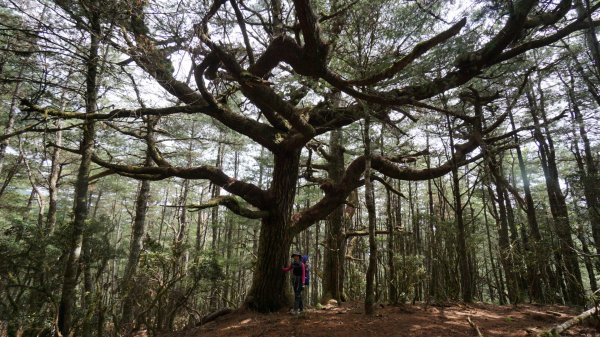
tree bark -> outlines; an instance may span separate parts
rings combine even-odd
[[[366,275],[365,313],[372,316],[375,312],[375,291],[374,280],[377,269],[377,247],[375,239],[376,223],[376,214],[373,185],[371,179],[371,156],[370,123],[370,116],[368,111],[365,112],[364,137],[365,167],[364,173],[365,185],[365,202],[368,214],[369,244],[369,254],[368,265]]]
[[[428,223],[429,237],[427,251],[427,258],[429,266],[429,280],[427,296],[428,297],[427,302],[431,298],[436,302],[440,299],[439,272],[441,265],[436,257],[436,250],[439,245],[437,233],[439,229],[436,225],[436,221],[439,217],[435,214],[432,180],[428,180],[427,183],[428,205]],[[431,169],[431,156],[426,156],[426,165],[427,169]],[[426,147],[429,148],[430,143],[429,136],[429,132],[426,135]]]
[[[123,305],[120,325],[123,328],[133,322],[134,317],[134,311],[136,307],[136,303],[135,278],[137,273],[138,263],[143,246],[143,242],[146,224],[147,204],[150,193],[150,182],[147,180],[142,180],[140,184],[140,188],[137,195],[135,213],[131,235],[128,258],[121,284],[121,291],[123,298]],[[152,162],[151,157],[147,150],[145,162],[145,166],[151,166]],[[150,126],[147,131],[150,132]]]
[[[498,270],[496,267],[496,263],[494,258],[494,254],[492,248],[491,233],[487,213],[488,206],[487,205],[486,194],[484,190],[484,186],[482,184],[482,191],[481,189],[482,196],[484,221],[486,230],[486,235],[488,251],[489,256],[490,260],[491,270],[494,278],[495,284],[498,294],[499,304],[503,305],[506,303],[503,283],[501,279],[498,275]],[[494,202],[493,198],[493,194],[490,187],[488,187],[489,194],[492,199],[491,202]],[[493,299],[492,291],[490,289],[490,295]]]
[[[530,105],[530,112],[533,118],[535,127],[534,134],[534,138],[538,143],[542,166],[546,182],[546,186],[555,232],[558,238],[559,249],[556,253],[558,262],[562,261],[566,285],[565,299],[567,303],[578,305],[583,305],[585,301],[579,264],[577,254],[572,248],[574,245],[565,198],[559,184],[559,180],[558,169],[556,163],[553,141],[548,132],[544,135],[540,125],[539,112],[546,123],[543,94],[540,90],[540,103],[538,107],[532,92],[528,92],[527,95]]]
[[[387,276],[388,289],[388,293],[389,303],[394,305],[398,304],[399,299],[397,287],[396,283],[397,275],[395,261],[395,249],[396,243],[394,231],[394,225],[392,211],[391,207],[392,203],[392,195],[390,191],[387,191],[387,204],[386,202],[387,219],[386,223],[388,232],[387,251],[388,277]]]
[[[67,336],[71,331],[73,324],[73,314],[79,262],[81,255],[84,230],[88,212],[87,197],[88,199],[89,176],[95,136],[94,119],[85,122],[83,126],[83,138],[80,144],[81,160],[75,185],[74,217],[70,234],[69,253],[64,274],[60,302],[58,312],[58,330],[63,336]],[[86,89],[85,98],[86,113],[91,114],[96,112],[97,97],[98,93],[97,80],[99,49],[100,24],[99,13],[91,10],[90,19],[90,44],[86,62]],[[92,7],[99,9],[98,3],[94,2]]]
[[[579,133],[579,137],[574,140],[576,142],[580,139],[583,144],[583,156],[579,148],[579,144],[575,143],[575,154],[577,163],[582,181],[588,214],[595,246],[597,253],[600,253],[600,196],[598,192],[598,185],[600,181],[598,169],[593,153],[592,149],[581,111],[574,92],[573,84],[571,82],[571,87],[567,89],[571,104],[572,117]],[[571,74],[571,81],[573,82],[573,78]]]
[[[495,184],[496,190],[496,199],[498,207],[498,220],[499,224],[498,233],[498,241],[500,252],[501,263],[505,273],[508,295],[510,303],[515,304],[521,302],[517,273],[515,269],[516,267],[513,257],[515,253],[509,236],[509,228],[504,189],[500,182],[496,180]],[[489,158],[488,165],[490,171],[495,170],[497,171],[491,175],[497,176],[501,174],[499,169],[500,165],[496,160]],[[494,197],[494,195],[490,187],[490,195]]]
[[[575,7],[579,16],[587,16],[586,23],[589,23],[589,28],[585,30],[585,40],[593,62],[595,67],[595,73],[597,78],[600,79],[600,44],[597,37],[596,29],[593,27],[592,22],[591,14],[587,12],[589,9],[589,1],[586,0],[586,7],[581,0],[575,0]]]
[[[531,191],[530,182],[522,152],[521,147],[517,145],[516,151],[521,179],[523,183],[523,187],[525,198],[525,211],[527,220],[529,235],[531,242],[524,240],[524,246],[526,257],[528,276],[529,293],[532,300],[543,303],[544,301],[543,284],[545,281],[543,277],[544,254],[540,251],[541,239],[542,239],[537,220],[536,210]],[[509,118],[513,133],[516,129],[512,110],[509,110]],[[515,132],[514,138],[516,145],[520,143],[518,136]]]
[[[335,299],[340,303],[344,299],[343,290],[345,252],[344,218],[344,206],[340,204],[327,218],[325,232],[325,241],[323,279],[323,294],[321,302],[325,303],[330,299]],[[334,130],[331,132],[329,145],[328,176],[334,183],[339,183],[343,176],[345,167],[342,143],[343,143],[341,130]]]
[[[46,219],[45,230],[48,235],[52,235],[56,226],[57,217],[56,216],[57,212],[58,192],[58,182],[60,178],[61,168],[60,159],[60,155],[62,143],[62,131],[58,130],[55,135],[55,142],[57,146],[53,148],[51,158],[51,169],[48,181],[48,209]],[[60,120],[56,125],[60,129],[61,125]]]
[[[469,263],[467,242],[468,242],[466,225],[463,216],[463,206],[461,200],[460,184],[458,172],[458,167],[455,162],[452,168],[452,189],[454,201],[454,212],[457,229],[457,252],[459,261],[460,277],[462,300],[466,303],[471,303],[473,300],[473,294],[472,277]],[[447,120],[447,125],[449,132],[451,155],[454,155],[454,145],[453,128],[450,122],[449,116],[446,116]]]
[[[252,284],[245,302],[246,307],[262,312],[271,312],[276,311],[290,304],[291,300],[285,292],[285,278],[281,269],[289,259],[289,251],[292,239],[290,226],[292,209],[295,196],[298,174],[300,150],[293,150],[289,152],[274,153],[273,179],[269,189],[270,201],[269,215],[261,220],[261,229],[259,240],[256,266]]]
[[[218,253],[219,247],[220,228],[219,213],[219,209],[215,206],[211,211],[211,235],[212,233],[211,247],[212,253],[210,258],[214,259]],[[213,277],[212,282],[209,305],[211,311],[217,310],[217,295],[219,291],[218,280]],[[215,167],[220,168],[222,167],[224,152],[224,144],[220,142],[218,145],[217,156],[215,163]],[[216,198],[220,196],[221,192],[221,187],[216,184],[211,184],[211,198]],[[223,136],[222,132],[220,132],[220,136]]]

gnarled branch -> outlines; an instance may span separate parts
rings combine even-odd
[[[98,165],[108,169],[113,172],[120,175],[142,180],[160,180],[172,177],[176,177],[188,179],[206,179],[230,193],[240,197],[251,205],[260,209],[266,209],[271,204],[269,194],[256,185],[238,180],[229,176],[216,167],[205,165],[187,168],[169,166],[155,167],[133,165],[117,164],[107,161],[97,156],[96,154],[92,154],[92,161]],[[80,154],[81,151],[56,145],[51,143],[50,145],[72,153]]]
[[[186,205],[186,208],[200,210],[208,208],[220,206],[224,206],[231,210],[234,213],[247,218],[254,219],[259,219],[268,216],[269,212],[267,211],[255,209],[250,208],[242,204],[238,198],[228,195],[230,196],[219,196],[215,198],[211,199],[205,203],[200,205]]]
[[[424,54],[428,51],[459,33],[466,23],[466,18],[463,18],[447,30],[442,32],[428,40],[417,43],[411,52],[397,61],[393,63],[393,65],[381,72],[363,79],[352,80],[345,82],[350,85],[363,86],[372,85],[392,77],[402,70],[416,59]]]
[[[309,227],[316,221],[323,219],[336,207],[344,202],[351,191],[361,186],[364,182],[361,178],[365,165],[365,156],[360,156],[353,161],[348,167],[343,178],[338,184],[332,185],[328,185],[323,198],[314,205],[303,210],[292,217],[293,221],[291,228],[292,233],[296,234]],[[372,156],[372,168],[388,177],[404,180],[413,181],[428,180],[442,176],[450,172],[455,165],[461,166],[467,163],[480,159],[481,155],[474,156],[473,158],[467,159],[467,155],[480,146],[480,134],[476,132],[466,142],[455,146],[456,149],[452,157],[444,163],[436,167],[421,169],[417,169],[404,166],[400,166],[383,156]]]

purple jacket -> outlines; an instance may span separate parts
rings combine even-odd
[[[304,285],[305,281],[305,264],[301,262],[300,262],[302,270],[302,275],[301,281],[302,279],[302,285]],[[292,265],[288,265],[290,266],[284,267],[283,266],[282,271],[287,272],[293,269]]]

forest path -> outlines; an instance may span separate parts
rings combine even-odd
[[[235,336],[270,337],[296,336],[345,337],[391,336],[396,337],[477,336],[477,331],[468,323],[468,317],[478,326],[483,336],[537,336],[538,333],[565,321],[578,314],[580,310],[570,307],[553,305],[545,306],[530,305],[504,306],[485,304],[438,306],[412,305],[379,307],[375,316],[371,317],[365,315],[361,303],[354,303],[325,309],[309,309],[304,314],[297,316],[282,312],[267,314],[260,314],[244,310],[239,310],[200,327],[160,336],[164,337],[231,337]],[[565,332],[561,336],[600,336],[600,332],[592,327],[579,325]]]

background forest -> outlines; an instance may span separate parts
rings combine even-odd
[[[600,140],[599,127],[600,85],[599,2],[588,0],[561,1],[317,0],[113,0],[0,0],[0,335],[117,336],[137,330],[172,331],[196,324],[204,315],[229,306],[268,312],[290,308],[289,277],[281,271],[293,250],[310,256],[311,282],[305,295],[310,306],[329,300],[364,301],[367,314],[375,311],[374,303],[454,302],[594,304],[600,269]]]

